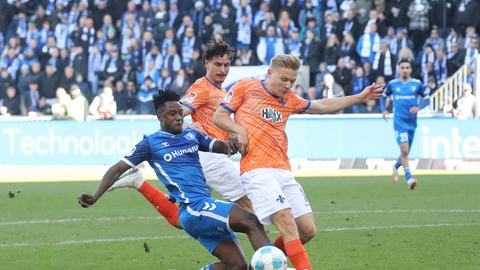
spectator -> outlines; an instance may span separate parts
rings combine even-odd
[[[479,44],[478,38],[473,38],[471,39],[470,40],[470,45],[468,49],[466,50],[465,54],[465,58],[464,63],[467,64],[471,64],[473,67],[474,63],[472,61],[478,53],[478,50]]]
[[[355,74],[352,81],[352,93],[350,94],[354,95],[359,93],[367,86],[368,86],[369,82],[367,78],[364,74],[364,71],[362,67],[357,67],[355,71]],[[352,106],[352,112],[355,113],[361,113],[363,110],[364,104],[357,104]]]
[[[257,55],[260,62],[264,65],[269,65],[270,61],[274,56],[279,54],[284,53],[284,47],[282,38],[278,37],[274,26],[269,26],[267,32],[267,36],[259,38],[261,39],[257,47]]]
[[[184,68],[188,68],[192,65],[193,51],[198,48],[199,48],[199,45],[197,39],[194,34],[194,28],[192,27],[187,27],[184,34],[183,38],[179,42],[177,47],[182,49],[181,50],[182,66]]]
[[[436,57],[434,64],[434,70],[436,82],[437,85],[441,85],[445,83],[447,79],[448,72],[447,65],[447,57],[446,57],[443,49],[439,49],[435,51]]]
[[[429,28],[429,20],[428,15],[430,8],[430,4],[425,0],[415,0],[410,3],[407,14],[410,20],[409,25],[409,29],[411,34],[414,41],[414,51],[419,52],[426,38],[427,32]]]
[[[449,33],[449,34],[446,39],[447,58],[450,59],[452,56],[452,46],[454,43],[457,47],[457,49],[460,48],[464,48],[464,41],[462,37],[458,35],[458,34],[454,28],[452,28]]]
[[[377,28],[376,24],[371,24],[370,26],[370,30],[369,32],[365,32],[360,38],[357,44],[357,52],[362,62],[363,63],[367,61],[372,62],[375,55],[380,49],[380,37],[378,33],[377,32]]]
[[[223,4],[221,10],[221,12],[215,17],[214,21],[218,23],[221,27],[222,30],[223,40],[229,44],[236,44],[234,43],[235,23],[235,16],[230,12],[230,8],[227,4]]]
[[[465,57],[465,52],[463,49],[459,51],[459,45],[458,47],[457,43],[452,43],[450,47],[451,49],[449,56],[448,55],[447,66],[448,76],[452,75],[463,65]]]
[[[290,37],[286,42],[286,50],[288,54],[294,55],[298,57],[301,57],[301,53],[302,43],[300,40],[298,31],[294,30],[296,31],[294,31],[290,33]]]
[[[30,81],[30,70],[29,65],[25,64],[22,64],[20,68],[20,74],[18,75],[17,82],[17,86],[19,93],[23,93],[27,91],[29,86]]]
[[[327,69],[329,72],[333,72],[335,70],[337,61],[340,56],[340,45],[337,37],[334,33],[328,37],[324,52],[325,56],[324,62],[325,61],[327,65]]]
[[[163,67],[164,67],[168,68],[171,74],[175,74],[181,67],[181,61],[180,57],[177,53],[177,49],[175,45],[173,45],[169,47],[167,56],[164,59],[163,63]],[[192,54],[192,61],[193,59],[193,52]]]
[[[305,7],[300,11],[299,15],[298,24],[302,32],[307,28],[307,24],[309,20],[313,19],[314,22],[318,22],[318,25],[322,25],[322,16],[320,12],[313,6],[313,1],[311,0],[306,0],[305,3]]]
[[[311,81],[312,83],[316,73],[316,70],[319,64],[321,56],[321,50],[322,50],[320,42],[317,40],[315,38],[313,31],[307,29],[306,37],[301,46],[302,50],[302,59],[306,65],[308,65],[310,69],[310,75]]]
[[[156,92],[156,88],[151,78],[150,77],[146,77],[144,82],[141,86],[139,90],[136,94],[137,96],[136,109],[136,113],[139,114],[154,114],[153,97],[153,96]]]
[[[385,14],[388,19],[390,23],[395,29],[404,28],[408,27],[408,18],[407,14],[409,6],[409,1],[401,0],[395,0],[391,1],[386,1],[386,12]]]
[[[300,97],[306,99],[308,98],[307,95],[304,90],[302,86],[303,85],[297,84],[294,88],[295,94]],[[316,96],[316,93],[315,94]]]
[[[112,120],[116,116],[117,110],[116,103],[113,96],[113,92],[111,87],[104,87],[101,93],[95,97],[89,107],[89,113],[95,117],[95,119],[108,120]]]
[[[272,12],[266,12],[264,15],[263,19],[259,21],[258,25],[256,28],[256,32],[255,32],[258,37],[263,37],[267,35],[268,28],[271,26],[275,27],[276,23],[275,18]]]
[[[86,101],[90,101],[92,100],[94,96],[93,95],[90,87],[88,83],[89,82],[84,81],[84,78],[82,74],[78,74],[75,76],[76,86],[76,87],[80,89],[81,91],[82,96],[88,100]],[[72,97],[73,99],[73,96]]]
[[[175,78],[171,84],[169,88],[171,90],[178,94],[181,97],[185,94],[189,85],[185,71],[182,69],[180,69],[175,76]]]
[[[343,23],[342,28],[342,32],[344,39],[349,33],[353,36],[354,40],[356,40],[360,37],[362,30],[361,32],[361,27],[357,19],[353,10],[352,9],[348,9],[346,13],[346,18]]]
[[[161,89],[170,89],[170,86],[173,80],[172,76],[168,68],[162,68],[160,77],[158,79],[156,83],[157,87]]]
[[[324,77],[324,87],[321,91],[321,95],[320,98],[330,98],[346,96],[341,86],[339,85],[334,81],[334,77],[330,74],[326,74]]]
[[[75,84],[74,69],[71,67],[69,66],[65,68],[63,76],[60,80],[59,85],[59,87],[64,88],[69,94],[69,92],[74,84]]]
[[[29,87],[28,91],[24,92],[21,97],[20,100],[20,106],[21,114],[25,116],[32,116],[36,115],[35,113],[39,111],[39,106],[38,106],[40,98],[39,89],[39,83],[36,81],[32,81],[29,83]]]
[[[391,54],[388,44],[385,40],[383,40],[380,47],[380,51],[375,54],[374,60],[372,66],[373,76],[377,77],[380,76],[384,76],[386,81],[393,79],[395,73],[396,59],[395,55]]]
[[[0,114],[3,115],[9,115],[7,116],[16,115],[21,115],[21,112],[20,99],[14,86],[11,85],[6,88],[6,91],[5,98],[1,99],[0,100],[2,104],[0,106]]]
[[[316,73],[315,80],[315,86],[317,93],[318,96],[321,96],[322,89],[325,87],[324,82],[324,78],[327,73],[328,75],[327,67],[325,62],[321,62],[318,67],[318,72]]]
[[[462,119],[477,118],[480,116],[480,105],[477,98],[472,94],[472,86],[469,84],[464,84],[463,87],[463,96],[457,100],[457,108],[455,114],[458,119]]]
[[[56,101],[51,107],[53,119],[58,120],[62,120],[67,119],[69,118],[67,114],[69,105],[71,100],[71,98],[63,88],[57,88],[56,91]]]
[[[440,49],[443,50],[445,50],[445,43],[444,39],[439,36],[438,30],[437,26],[433,26],[430,33],[430,36],[426,39],[425,44],[429,44],[432,45],[434,51],[436,51]]]
[[[128,96],[126,109],[125,114],[134,114],[135,112],[136,104],[137,100],[136,93],[136,86],[134,82],[130,81],[129,81],[126,88]]]
[[[245,49],[250,47],[251,41],[251,27],[248,16],[247,15],[243,15],[240,17],[240,21],[237,25],[237,36],[236,49],[239,50]]]
[[[104,61],[102,70],[101,77],[104,80],[110,77],[112,77],[115,81],[121,79],[121,72],[123,69],[123,60],[120,58],[118,48],[115,46],[113,46],[110,52],[107,57]]]
[[[334,78],[336,83],[337,83],[343,88],[345,95],[351,95],[352,72],[352,71],[346,67],[345,61],[343,58],[339,58],[337,62],[337,66],[335,70],[332,74]]]
[[[59,82],[59,77],[54,66],[52,64],[48,64],[45,68],[45,72],[42,73],[40,77],[41,84],[40,91],[41,96],[45,97],[48,104],[52,105],[55,102],[56,98],[56,90],[58,86]]]
[[[320,97],[317,94],[317,92],[315,87],[309,87],[307,91],[306,98],[307,99],[312,100],[316,100]]]
[[[14,85],[14,81],[11,78],[6,68],[2,68],[0,72],[0,99],[2,99],[7,97],[7,88]]]
[[[456,29],[462,33],[466,27],[474,25],[478,22],[478,15],[480,11],[480,7],[477,1],[471,0],[461,0],[457,2],[457,6],[455,10],[454,18],[454,22]]]

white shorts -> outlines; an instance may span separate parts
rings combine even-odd
[[[296,218],[308,213],[312,212],[309,202],[300,184],[295,179],[289,170],[273,168],[261,168],[246,172],[241,176],[242,184],[245,188],[248,196],[252,203],[254,212],[262,224],[272,224],[270,217],[271,215],[283,209],[291,208],[294,216]]]
[[[247,194],[241,183],[239,166],[232,161],[227,155],[207,152],[203,152],[199,151],[200,162],[202,166],[208,188],[213,191],[219,194],[223,199],[231,201],[236,201]]]

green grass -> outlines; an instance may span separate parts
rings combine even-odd
[[[388,177],[332,177],[300,179],[313,207],[318,231],[317,236],[306,246],[314,269],[457,269],[480,269],[480,175],[464,176],[421,176],[416,191],[408,191],[403,182],[397,185],[390,184]],[[82,192],[92,192],[98,183],[92,182],[64,183],[0,183],[0,269],[179,269],[196,269],[217,260],[182,231],[174,229],[158,216],[154,210],[140,194],[131,190],[121,190],[106,194],[95,206],[89,209],[79,208],[76,197]],[[252,253],[251,247],[244,236],[239,236],[249,259]],[[271,237],[275,236],[275,227],[267,227]],[[143,247],[144,241],[150,246],[150,252],[146,253]],[[9,198],[8,191],[15,192],[15,198]]]

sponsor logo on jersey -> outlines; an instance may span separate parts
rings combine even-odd
[[[195,99],[197,95],[195,92],[191,92],[187,93],[183,98],[182,101],[188,103],[193,103],[193,102]]]
[[[199,147],[200,146],[196,145],[189,148],[172,151],[172,152],[166,154],[165,153],[163,157],[166,162],[170,162],[173,158],[176,158],[188,153],[194,153],[198,152]]]
[[[264,119],[268,121],[272,121],[273,123],[282,122],[283,119],[282,114],[281,112],[277,110],[270,107],[266,107],[268,108],[263,108],[261,111],[261,115]]]
[[[224,98],[223,101],[226,103],[230,103],[231,99],[233,98],[234,92],[233,90],[230,90]]]

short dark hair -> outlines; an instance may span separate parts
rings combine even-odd
[[[207,43],[206,48],[203,52],[202,56],[204,61],[206,60],[210,60],[217,56],[222,57],[226,54],[231,60],[233,57],[233,49],[229,44],[222,40],[218,40],[212,39]]]
[[[398,65],[402,64],[403,63],[408,63],[412,68],[412,64],[410,60],[406,58],[402,58],[399,62]]]
[[[163,89],[159,89],[157,93],[153,96],[153,100],[155,111],[156,112],[157,112],[159,107],[164,105],[166,103],[164,102],[173,101],[178,101],[180,100],[180,96],[178,94],[171,90]]]

